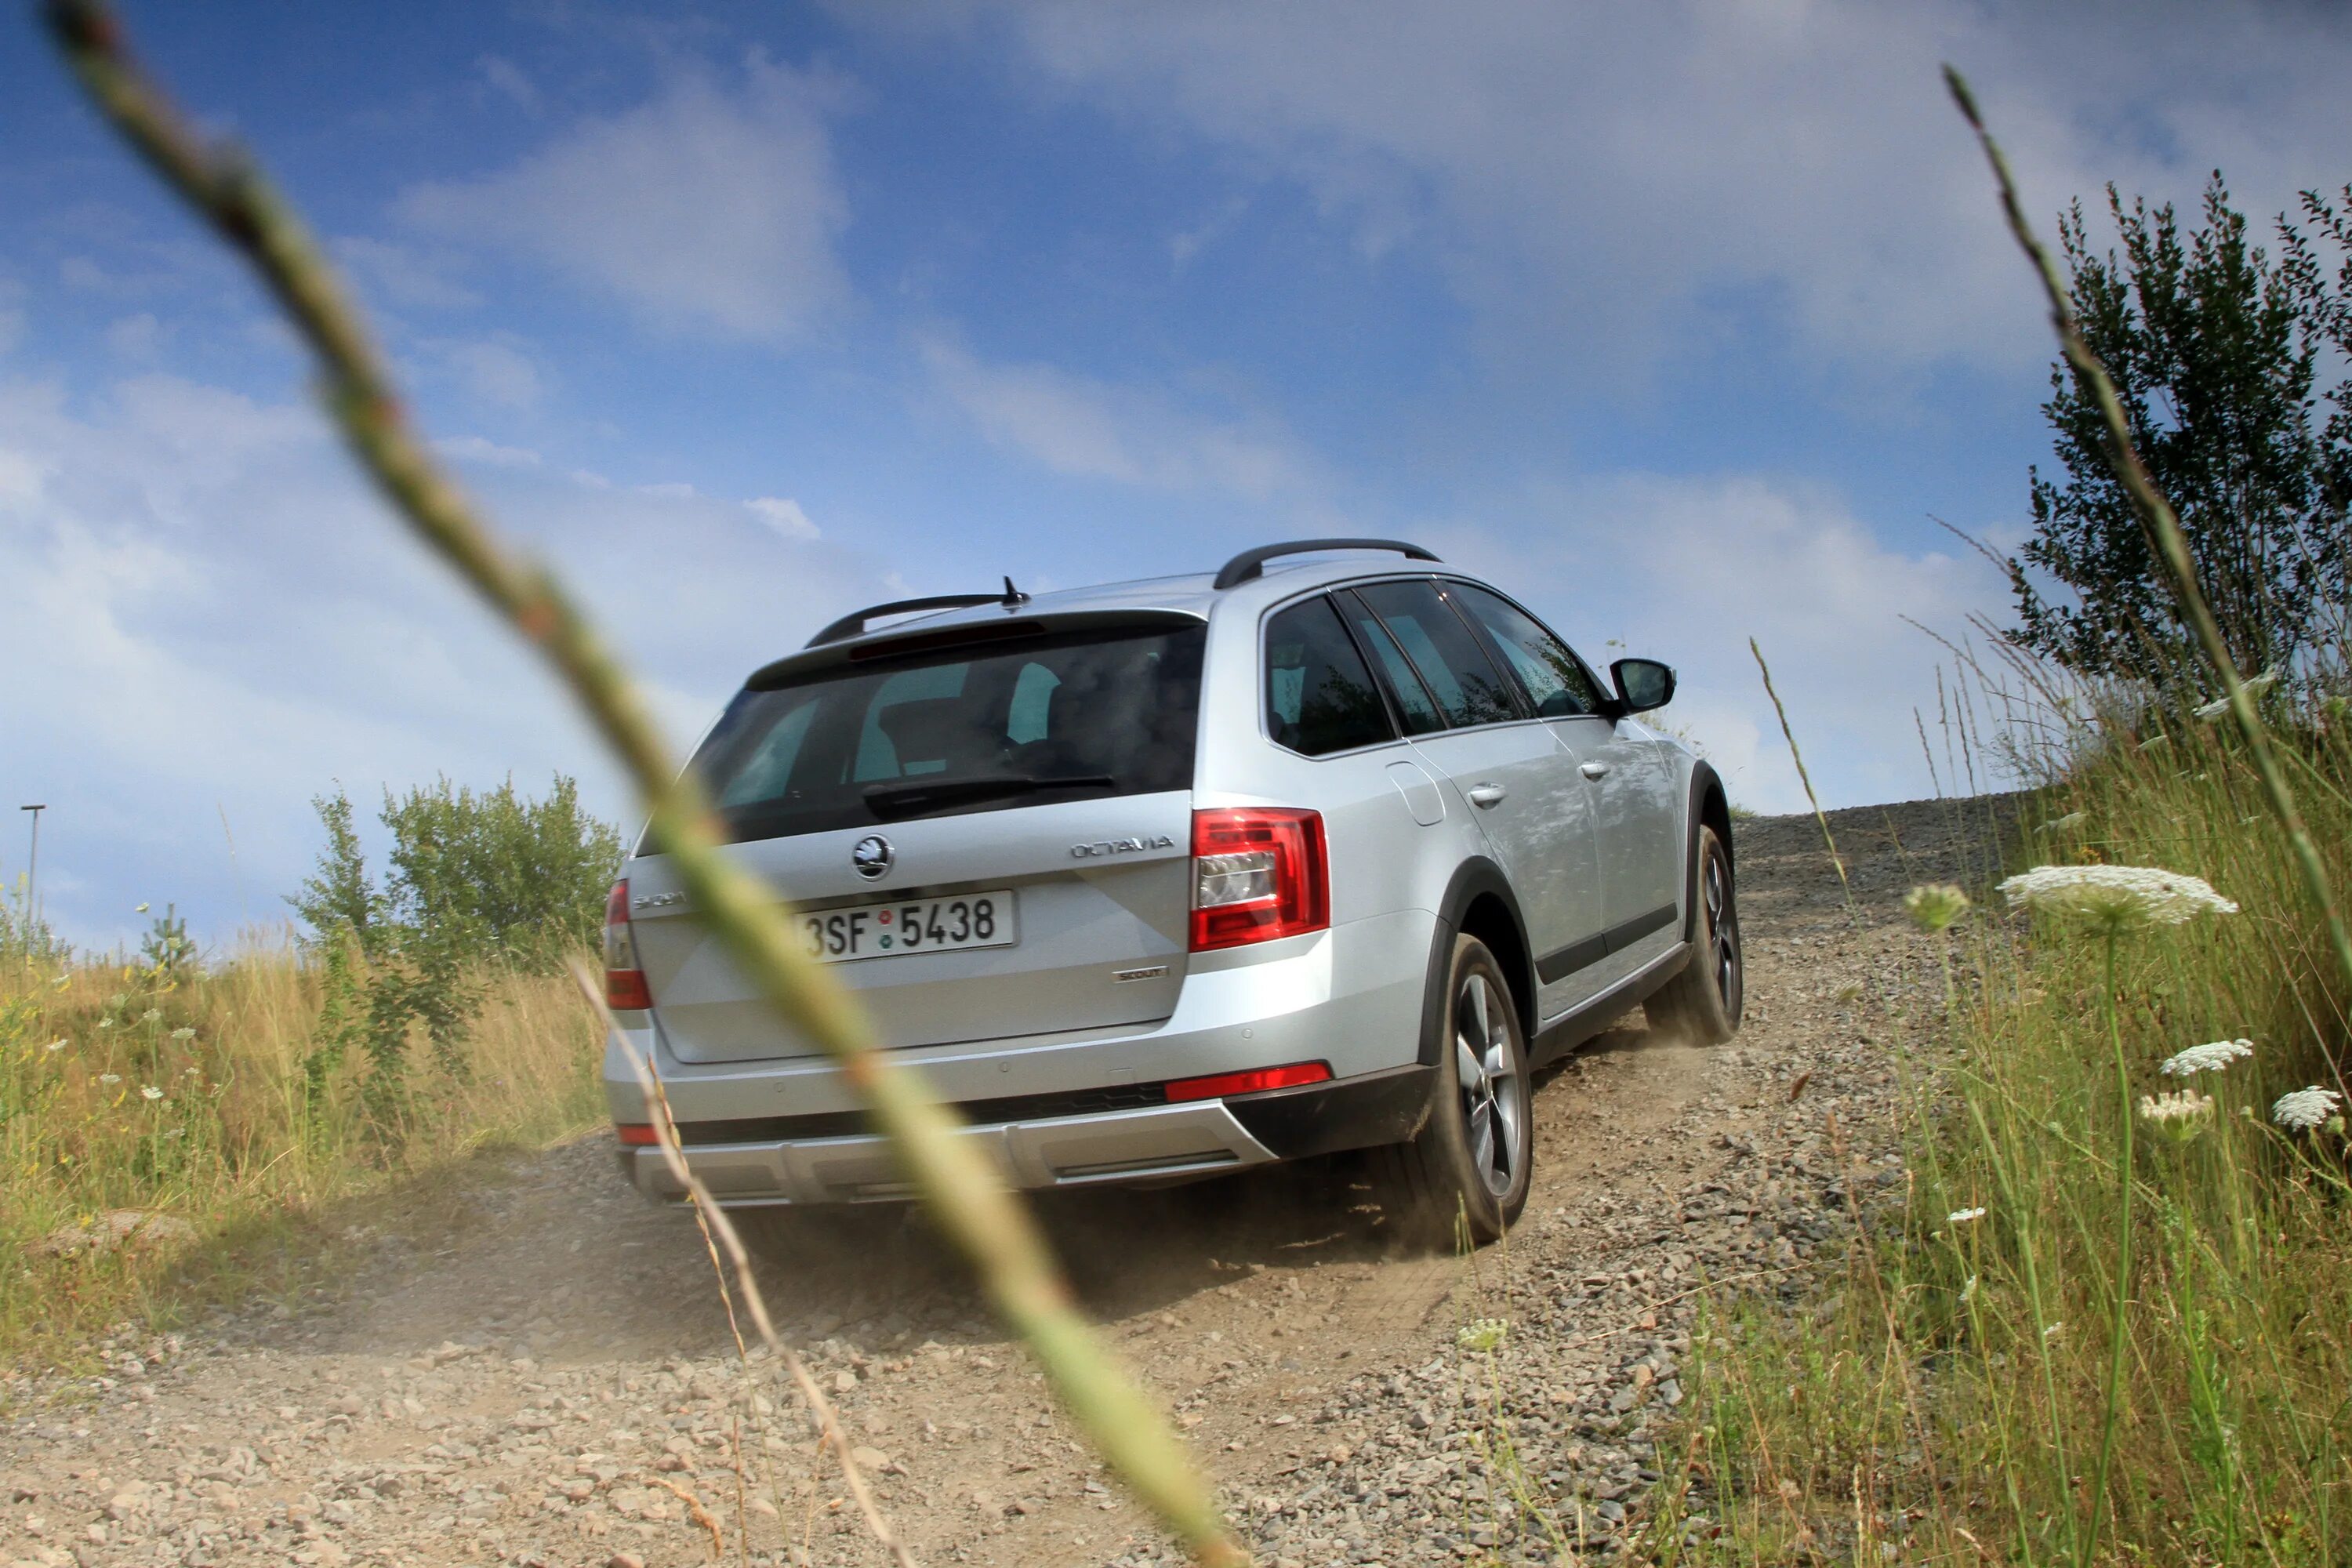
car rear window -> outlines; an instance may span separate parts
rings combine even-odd
[[[693,759],[731,837],[740,841],[1067,800],[1190,788],[1195,743],[1202,628],[1092,631],[933,653],[877,665],[827,668],[768,689],[740,691]]]

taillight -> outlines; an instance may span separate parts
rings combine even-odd
[[[615,1132],[619,1143],[625,1147],[651,1147],[659,1144],[657,1131],[652,1124],[615,1123]]]
[[[1195,875],[1189,947],[1194,952],[1211,951],[1326,929],[1329,923],[1328,878],[1324,831],[1319,814],[1311,810],[1250,807],[1195,811],[1192,843]]]
[[[604,941],[604,954],[606,970],[606,1004],[614,1010],[644,1010],[652,1006],[652,999],[639,960],[629,912],[629,881],[625,878],[616,882],[608,896]]]

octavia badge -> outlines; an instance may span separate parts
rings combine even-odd
[[[868,880],[877,879],[887,874],[895,861],[895,854],[888,841],[880,835],[868,835],[853,845],[850,854],[853,866],[860,877]]]

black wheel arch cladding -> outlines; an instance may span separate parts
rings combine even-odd
[[[1424,1067],[1436,1064],[1456,937],[1466,931],[1485,942],[1503,973],[1524,1034],[1535,1011],[1536,993],[1532,957],[1526,939],[1524,919],[1507,879],[1492,861],[1481,857],[1465,860],[1455,871],[1442,900],[1425,979],[1420,1061]]]
[[[1709,763],[1703,760],[1695,763],[1689,784],[1686,810],[1685,863],[1685,904],[1683,923],[1685,940],[1696,942],[1696,915],[1699,905],[1699,837],[1702,826],[1714,828],[1727,864],[1736,871],[1736,858],[1727,796],[1717,774]]]

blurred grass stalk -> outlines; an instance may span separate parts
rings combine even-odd
[[[1082,1319],[1029,1213],[919,1078],[877,1051],[863,1013],[795,943],[770,889],[726,858],[699,787],[670,758],[625,670],[548,571],[521,558],[494,533],[408,425],[390,376],[360,314],[299,216],[238,150],[205,140],[129,56],[117,18],[98,0],[49,0],[49,29],[92,101],[160,175],[250,264],[317,358],[322,400],[358,459],[416,533],[543,655],[634,781],[649,811],[651,837],[670,858],[700,918],[774,1009],[828,1052],[869,1106],[937,1224],[969,1258],[1002,1315],[1026,1340],[1064,1401],[1102,1453],[1203,1563],[1246,1562],[1168,1422],[1110,1359]]]

